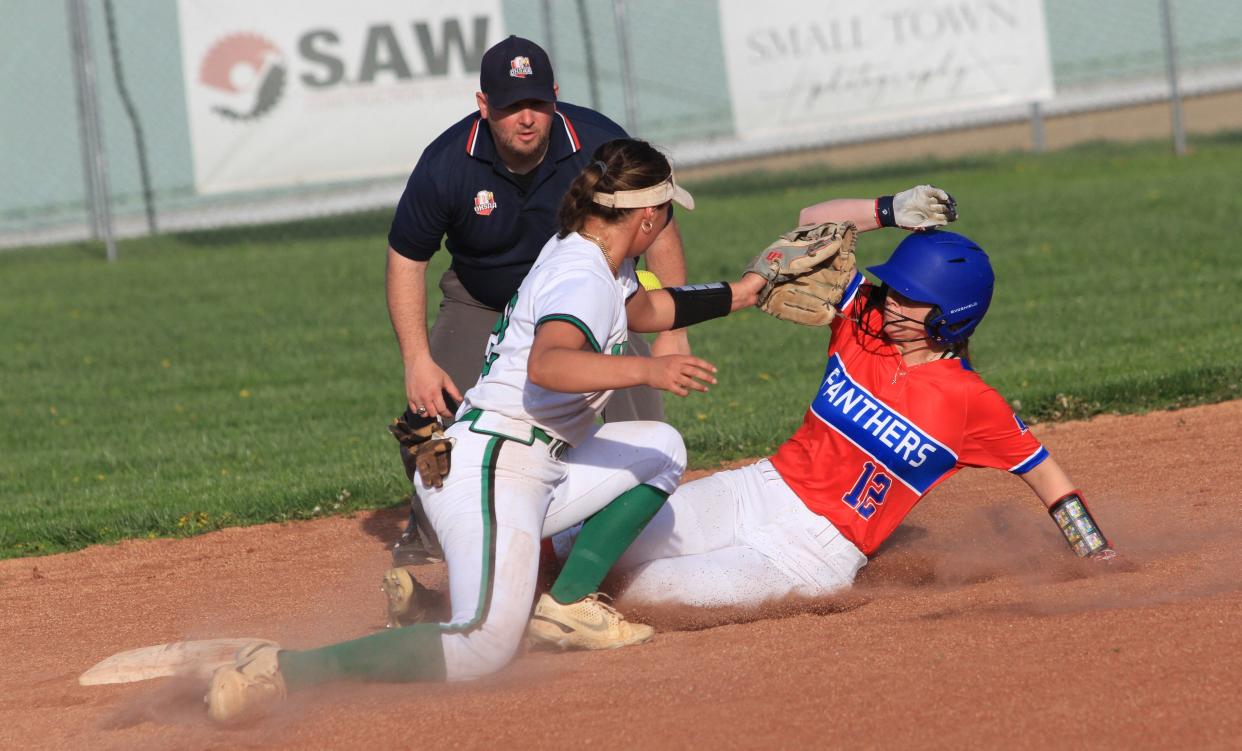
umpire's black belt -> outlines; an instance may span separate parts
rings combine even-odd
[[[471,432],[501,437],[531,446],[536,441],[546,444],[552,457],[559,460],[571,446],[566,441],[554,437],[542,428],[519,419],[507,417],[496,412],[475,408],[468,411],[461,417],[460,421],[470,423]]]

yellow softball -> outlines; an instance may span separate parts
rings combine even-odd
[[[657,276],[651,272],[646,270],[637,270],[636,274],[639,281],[643,288],[649,291],[657,290],[662,288],[662,284]]]

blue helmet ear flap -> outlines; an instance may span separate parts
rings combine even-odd
[[[925,328],[929,337],[934,341],[938,343],[947,343],[942,333],[943,328],[948,324],[947,320],[942,314],[940,306],[934,306],[929,312],[925,320]]]
[[[940,344],[952,344],[963,340],[969,336],[981,321],[981,315],[974,318],[954,323],[936,306],[929,313],[925,322],[925,327],[929,337],[934,341]]]

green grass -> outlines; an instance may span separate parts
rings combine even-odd
[[[131,537],[189,534],[222,526],[298,518],[395,503],[405,492],[394,445],[383,427],[402,404],[401,367],[386,316],[382,288],[387,211],[328,220],[150,238],[122,243],[120,264],[104,264],[99,248],[86,244],[0,253],[0,418],[0,558],[63,550]],[[1176,160],[1164,143],[1133,146],[1095,145],[1048,155],[1015,155],[834,174],[819,172],[750,176],[694,186],[700,209],[680,214],[692,280],[733,279],[748,257],[793,223],[801,206],[830,197],[879,195],[926,181],[951,189],[963,210],[957,228],[988,248],[1000,278],[992,312],[971,343],[975,363],[986,378],[1034,421],[1205,403],[1239,397],[1242,278],[1233,223],[1242,215],[1242,139],[1235,135],[1199,140],[1192,155]],[[710,394],[668,399],[670,421],[684,431],[694,467],[769,452],[796,427],[823,367],[824,332],[790,326],[750,311],[702,325],[692,336],[697,353],[720,366],[720,384]],[[879,263],[901,236],[878,231],[862,236],[860,260]]]

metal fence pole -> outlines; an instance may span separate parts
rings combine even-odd
[[[543,47],[547,53],[553,69],[555,71],[557,66],[556,57],[554,53],[554,43],[551,0],[541,0],[541,11],[544,41]]]
[[[600,100],[593,42],[590,25],[587,15],[585,0],[577,0],[577,12],[579,20],[581,37],[583,42],[586,71],[591,105],[591,109],[598,111],[600,107]]]
[[[66,6],[70,27],[70,47],[75,59],[73,67],[75,90],[75,98],[84,184],[85,204],[89,219],[91,239],[99,239],[102,233],[99,217],[96,209],[95,186],[95,167],[86,115],[88,108],[86,101],[87,95],[84,87],[81,73],[82,61],[82,52],[79,45],[78,21],[73,0],[66,0]]]
[[[94,65],[91,52],[87,14],[82,0],[66,0],[71,30],[71,45],[73,49],[75,78],[77,82],[80,130],[83,135],[84,161],[89,185],[87,198],[90,203],[95,238],[102,234],[109,263],[117,261],[117,250],[113,232],[108,181],[99,111]]]
[[[1170,0],[1161,0],[1162,27],[1168,78],[1170,87],[1170,101],[1174,146],[1175,152],[1178,156],[1186,154],[1186,139],[1183,125],[1181,100],[1178,82],[1177,57],[1172,13]]]
[[[626,130],[634,137],[638,131],[638,116],[636,96],[630,50],[625,0],[613,0],[614,17],[616,26],[621,62],[621,71],[626,119]]]
[[[1033,151],[1037,153],[1042,153],[1046,151],[1046,142],[1044,120],[1041,104],[1037,101],[1031,103],[1031,112],[1030,119],[1031,123]]]

